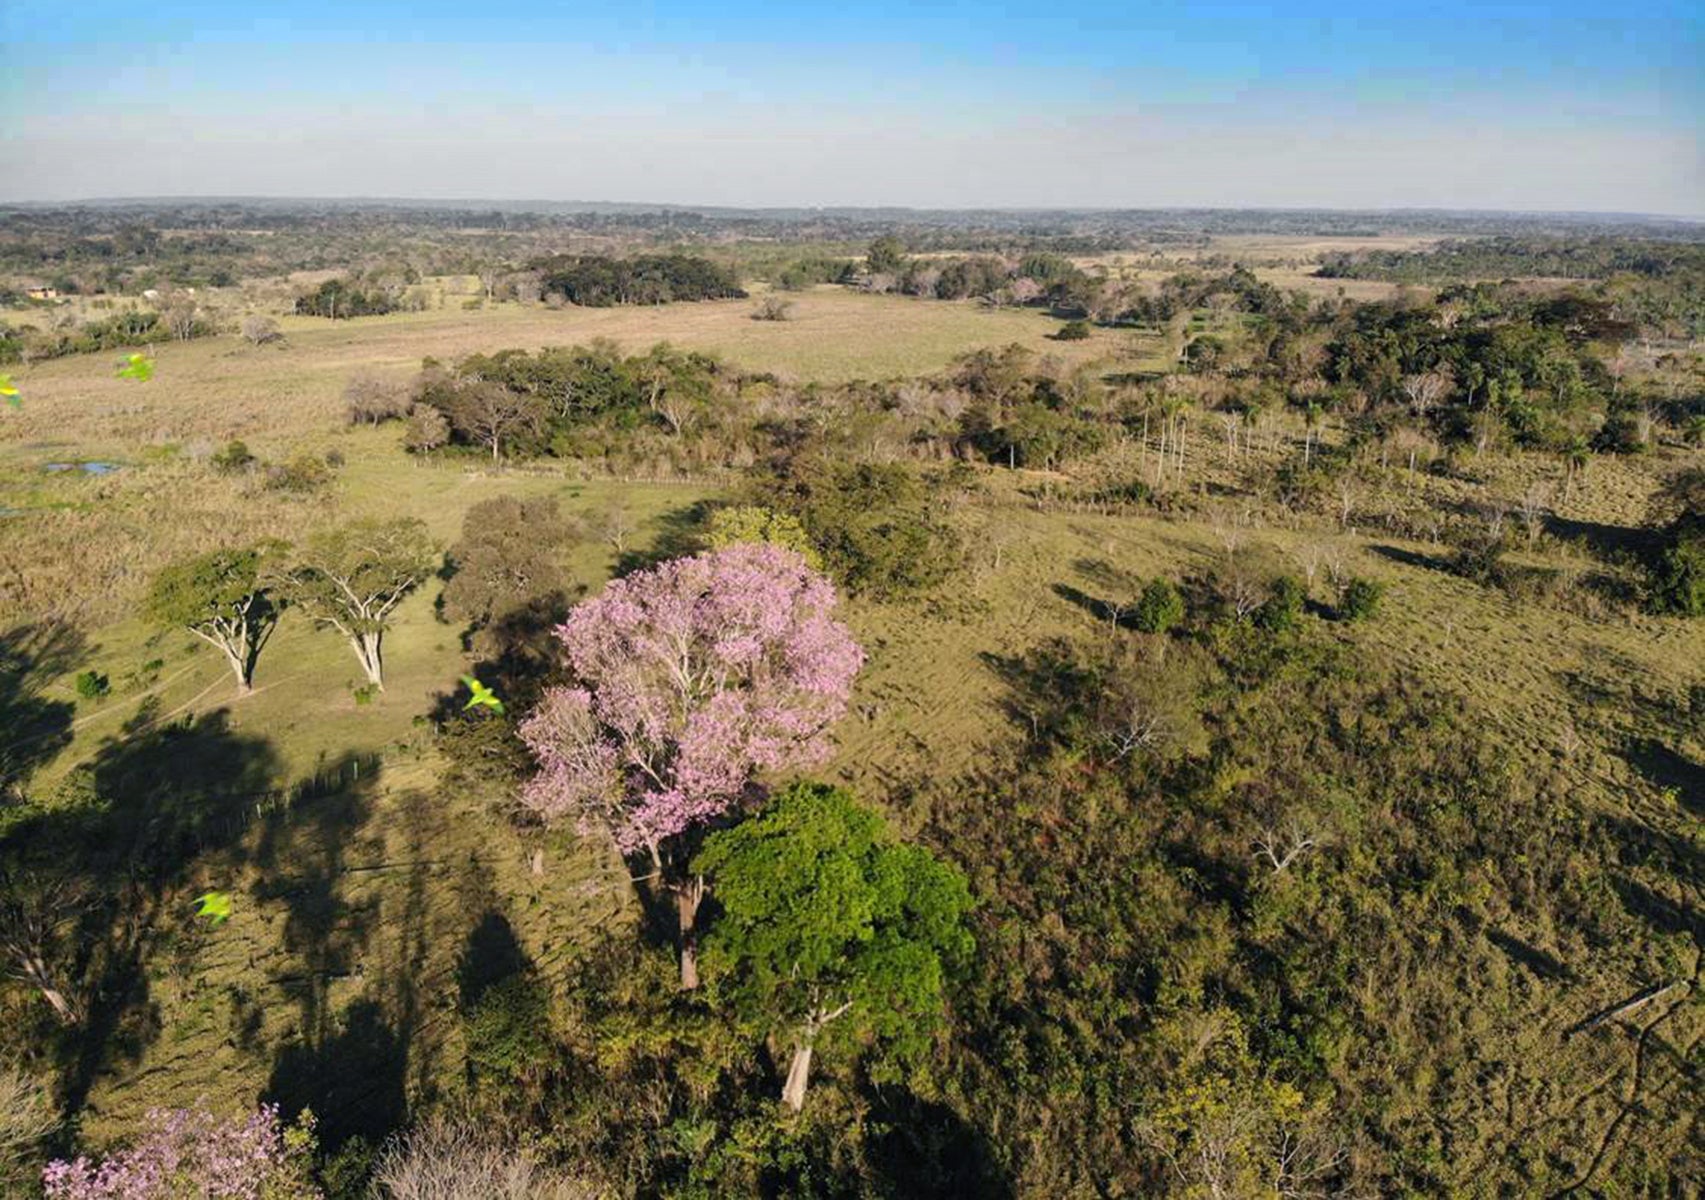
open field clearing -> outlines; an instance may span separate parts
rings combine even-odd
[[[607,337],[634,354],[659,341],[720,355],[736,365],[801,381],[840,382],[936,372],[971,349],[1015,343],[1074,362],[1119,357],[1136,346],[1130,334],[1102,330],[1086,342],[1058,343],[1049,338],[1060,324],[1035,310],[1001,309],[858,293],[830,286],[799,294],[789,321],[752,321],[753,300],[736,300],[644,307],[553,310],[506,304],[469,312],[458,308],[330,322],[313,318],[284,318],[287,345],[251,347],[230,336],[157,346],[158,376],[142,390],[112,376],[112,354],[47,361],[16,374],[33,403],[0,426],[0,461],[16,461],[20,452],[109,456],[129,454],[152,442],[240,437],[268,445],[342,420],[344,384],[362,369],[410,376],[427,356],[442,360],[507,347],[569,346]]]

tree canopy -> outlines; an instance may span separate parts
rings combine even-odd
[[[759,815],[709,836],[693,867],[713,880],[722,911],[706,940],[705,971],[717,998],[729,1002],[747,1018],[793,1037],[797,1055],[785,1098],[796,1108],[803,1099],[810,1052],[820,1032],[829,1028],[878,1036],[905,1053],[918,1050],[943,1014],[949,971],[969,956],[974,943],[962,920],[972,903],[964,876],[922,847],[899,843],[878,814],[859,805],[848,791],[820,784],[798,783],[779,792]]]

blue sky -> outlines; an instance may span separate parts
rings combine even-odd
[[[894,204],[924,206],[1396,206],[1644,211],[1705,216],[1705,5],[1327,5],[959,4],[542,4],[298,0],[253,17],[240,4],[5,0],[0,5],[0,199],[54,199],[123,195],[241,194],[531,198],[743,204]]]

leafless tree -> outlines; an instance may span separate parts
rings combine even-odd
[[[1533,483],[1525,491],[1518,505],[1529,547],[1534,545],[1543,532],[1546,517],[1550,510],[1551,486],[1545,483]]]
[[[240,327],[241,336],[252,345],[257,346],[271,343],[282,338],[277,321],[270,317],[259,314],[249,314],[243,318]]]
[[[399,380],[390,379],[370,371],[362,371],[351,378],[346,385],[344,393],[347,417],[350,424],[368,424],[377,425],[387,420],[405,418],[411,410],[413,402],[406,384]]]
[[[51,1091],[44,1082],[10,1066],[0,1067],[0,1181],[17,1184],[32,1164],[35,1149],[59,1124]]]
[[[1339,503],[1339,520],[1341,526],[1348,527],[1355,505],[1359,497],[1359,487],[1354,477],[1346,473],[1338,478],[1336,493]]]
[[[1452,383],[1451,375],[1444,369],[1435,369],[1428,372],[1404,376],[1401,382],[1402,389],[1409,402],[1411,410],[1416,416],[1426,417],[1448,393]]]
[[[600,1193],[591,1186],[542,1167],[520,1149],[496,1141],[488,1131],[471,1125],[431,1122],[392,1140],[378,1157],[373,1176],[376,1195],[387,1200],[590,1200]]]
[[[13,876],[9,873],[0,875],[0,951],[8,975],[38,991],[64,1026],[77,1026],[81,1016],[58,976],[54,965],[62,932],[80,909],[83,899],[80,889],[65,880]]]
[[[543,273],[538,271],[523,271],[512,275],[510,279],[517,301],[525,305],[538,304],[543,293]]]
[[[627,508],[618,501],[610,505],[605,511],[597,524],[599,534],[619,556],[626,553],[629,541],[636,531],[636,524]]]
[[[194,336],[199,309],[193,297],[186,294],[173,294],[160,308],[162,320],[175,340],[187,340]]]
[[[1260,830],[1254,842],[1259,857],[1266,857],[1275,874],[1281,873],[1299,857],[1318,846],[1318,838],[1294,815],[1285,821],[1282,828],[1267,826]]]

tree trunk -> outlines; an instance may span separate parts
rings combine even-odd
[[[72,1005],[58,989],[44,985],[40,987],[41,993],[53,1009],[64,1026],[73,1027],[79,1024],[79,1017]]]
[[[675,888],[679,929],[680,965],[680,985],[683,990],[694,990],[700,985],[696,957],[696,915],[704,895],[705,888],[703,876],[695,876]]]
[[[358,659],[371,684],[379,690],[383,692],[381,646],[382,632],[376,632],[358,634],[352,641]]]
[[[225,652],[236,681],[236,690],[239,697],[247,695],[252,690],[244,648],[234,648],[227,646]]]
[[[808,1042],[796,1045],[782,1094],[783,1103],[796,1114],[802,1110],[809,1080],[809,1072],[813,1054],[813,1047]]]

